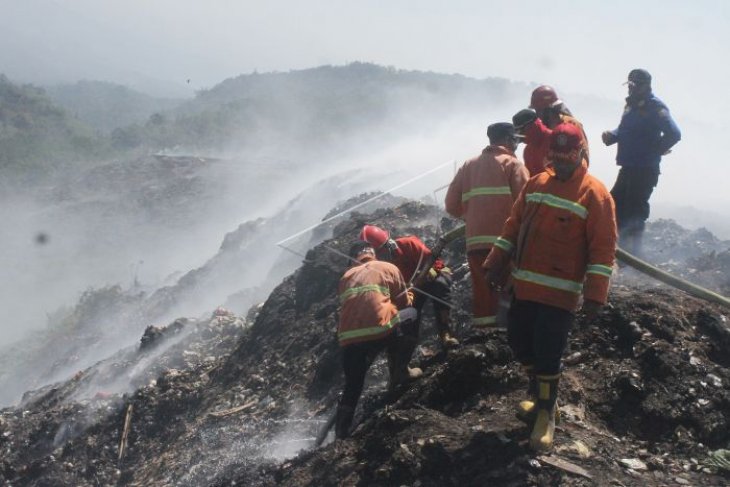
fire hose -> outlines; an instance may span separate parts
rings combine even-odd
[[[726,297],[702,287],[668,273],[627,252],[619,247],[616,248],[616,258],[621,261],[646,275],[695,297],[729,308],[730,308],[730,298]],[[433,256],[438,256],[445,245],[456,238],[464,235],[465,230],[465,226],[463,225],[452,230],[443,236],[433,251]]]
[[[617,248],[616,253],[617,259],[639,271],[657,280],[689,294],[695,297],[730,308],[730,299],[721,295],[677,277],[670,274],[640,259],[620,248]]]

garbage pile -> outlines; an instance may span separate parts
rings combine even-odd
[[[386,391],[387,365],[381,356],[370,370],[351,438],[313,449],[315,436],[334,409],[342,383],[341,357],[334,333],[338,306],[336,285],[347,264],[343,255],[365,221],[389,229],[394,235],[417,234],[429,245],[436,244],[437,228],[452,225],[436,207],[410,202],[391,208],[350,215],[333,227],[333,237],[310,249],[302,266],[278,285],[265,302],[248,313],[254,323],[219,308],[206,320],[180,319],[164,327],[147,328],[138,346],[123,350],[69,380],[27,393],[21,406],[0,410],[0,483],[11,485],[177,485],[190,486],[359,485],[364,486],[523,485],[728,485],[730,473],[723,467],[730,438],[730,311],[645,281],[638,289],[627,278],[611,292],[610,305],[590,324],[580,315],[567,352],[560,400],[561,417],[552,454],[535,456],[527,446],[529,431],[514,415],[514,407],[523,397],[528,382],[512,359],[504,331],[470,331],[470,291],[462,241],[453,243],[443,255],[456,278],[454,319],[462,346],[447,352],[439,346],[430,313],[425,313],[415,363],[424,369],[424,378],[390,395]],[[722,253],[714,246],[689,255],[692,260]],[[677,231],[675,250],[696,238]]]
[[[648,223],[644,243],[648,261],[667,272],[726,296],[730,295],[730,241],[719,240],[705,228],[688,231],[671,220],[661,219]],[[655,282],[646,279],[635,273],[631,273],[633,285],[656,286]]]

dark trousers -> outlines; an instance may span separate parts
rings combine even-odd
[[[444,313],[450,312],[451,296],[451,290],[452,280],[450,276],[444,273],[439,273],[437,277],[433,280],[425,282],[420,288],[426,293],[439,299],[439,300],[449,304],[448,305],[433,299],[425,294],[421,293],[418,289],[414,289],[415,294],[413,306],[418,312],[418,318],[413,329],[416,336],[418,336],[423,308],[428,300],[432,302],[436,325],[439,332],[449,331],[448,321],[444,319]],[[404,328],[403,333],[408,334],[409,330]]]
[[[342,356],[345,379],[345,384],[343,393],[340,404],[344,406],[352,407],[353,411],[356,406],[363,389],[366,373],[378,354],[384,349],[397,346],[398,340],[395,330],[386,337],[382,339],[364,342],[348,345],[342,348]]]
[[[520,300],[515,300],[512,304],[508,316],[508,342],[518,361],[524,365],[532,366],[535,375],[551,375],[558,374],[561,369],[561,358],[567,346],[568,336],[574,322],[574,314],[566,310],[536,302]]]
[[[644,230],[645,222],[650,214],[650,208],[649,199],[658,182],[660,172],[658,167],[621,167],[617,179],[611,191],[616,207],[616,215],[619,233],[627,235],[641,235]]]

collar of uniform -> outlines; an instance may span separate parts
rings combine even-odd
[[[633,107],[641,107],[645,105],[649,100],[653,98],[653,91],[648,92],[640,95],[630,96],[626,97],[626,105]]]
[[[374,256],[368,253],[364,253],[355,260],[357,260],[357,264],[353,263],[355,265],[364,264],[371,261],[375,260]]]
[[[483,151],[483,153],[487,153],[504,154],[514,155],[514,152],[503,146],[499,145],[488,145]]]

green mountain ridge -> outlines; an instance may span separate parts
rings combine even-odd
[[[50,86],[46,88],[47,95],[57,104],[76,116],[80,120],[94,128],[105,135],[117,128],[144,122],[153,114],[173,109],[182,103],[183,99],[154,97],[134,90],[126,86],[109,82],[83,80],[73,84],[69,84]]]
[[[3,149],[0,153],[0,170],[3,176],[4,184],[36,181],[67,170],[70,160],[78,161],[100,156],[105,148],[103,143],[97,139],[91,129],[69,115],[50,100],[42,89],[29,85],[18,86],[10,82],[4,75],[0,75],[0,144]]]
[[[238,148],[254,145],[279,144],[284,137],[291,143],[313,147],[326,144],[337,144],[356,134],[374,140],[383,137],[397,137],[402,132],[424,130],[424,121],[456,116],[463,113],[509,106],[512,99],[522,96],[528,88],[525,84],[498,78],[475,80],[464,76],[400,70],[366,63],[353,63],[345,66],[324,66],[297,71],[247,74],[225,80],[209,90],[199,91],[195,98],[145,124],[118,130],[114,135],[119,146],[152,145],[171,147],[184,143],[188,147],[201,149],[228,144]]]

